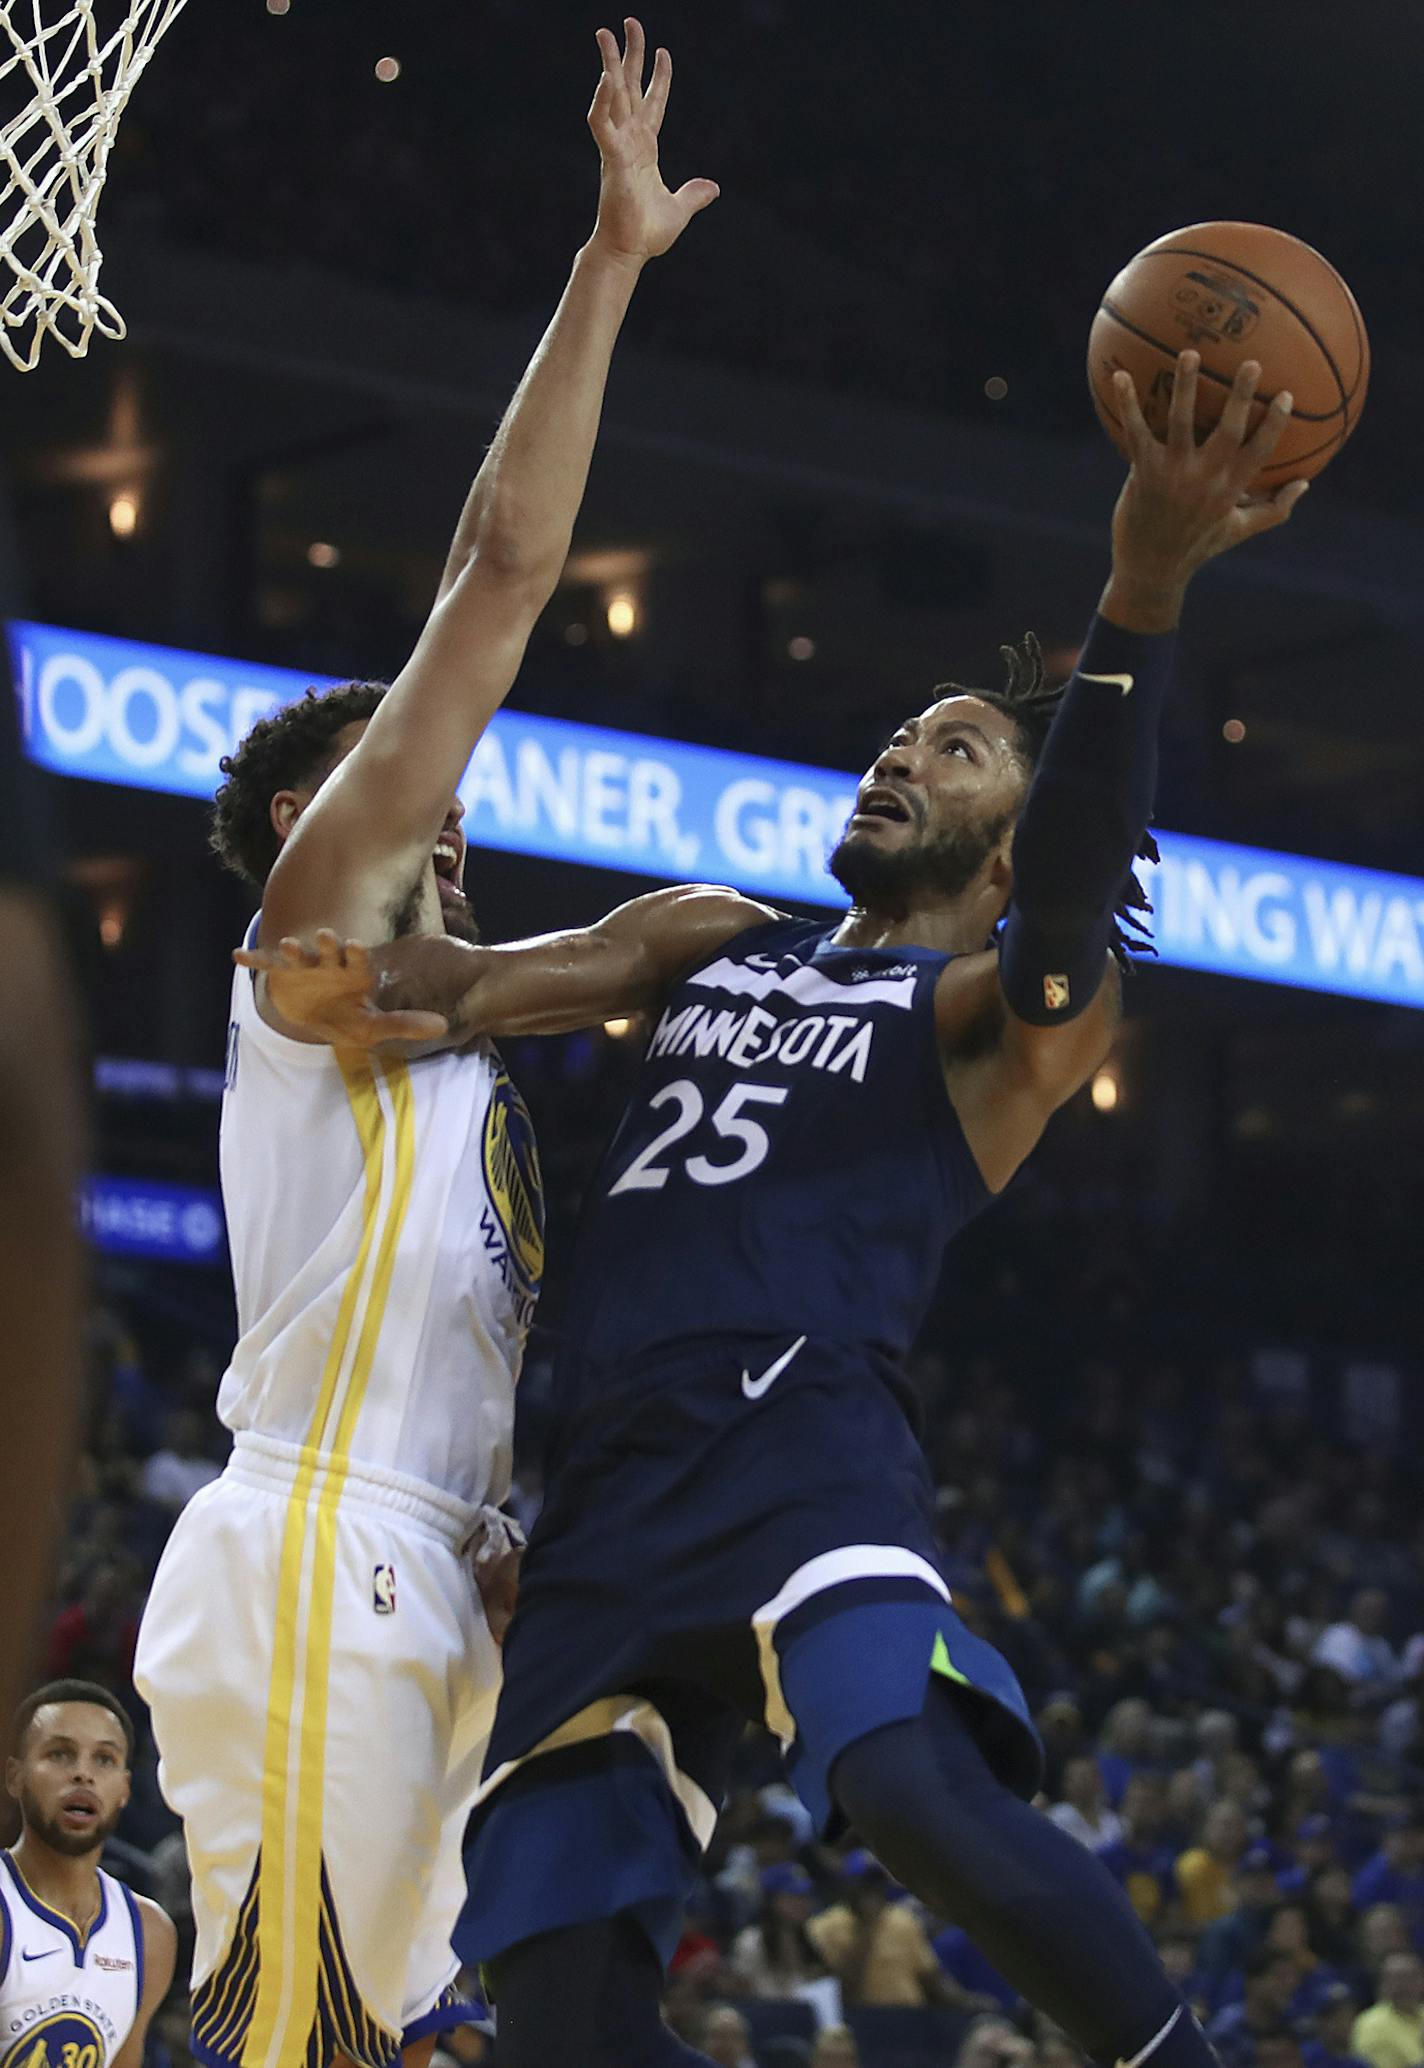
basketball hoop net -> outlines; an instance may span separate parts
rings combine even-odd
[[[159,40],[185,4],[185,0],[120,0],[123,19],[105,35],[95,21],[97,0],[0,0],[0,90],[7,108],[27,86],[28,98],[0,127],[0,348],[19,371],[34,369],[47,333],[75,359],[84,356],[94,329],[114,340],[125,336],[125,321],[96,285],[103,257],[96,236],[97,210],[120,117]]]

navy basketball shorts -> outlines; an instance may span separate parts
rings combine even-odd
[[[627,1911],[637,1916],[666,1961],[681,1931],[684,1902],[725,1795],[733,1749],[748,1723],[765,1723],[781,1741],[791,1781],[822,1832],[837,1827],[830,1775],[840,1752],[875,1729],[920,1715],[935,1675],[959,1691],[964,1715],[996,1773],[1025,1796],[1037,1788],[1042,1754],[1019,1685],[1003,1657],[959,1620],[940,1566],[929,1474],[897,1389],[898,1367],[860,1347],[785,1338],[725,1341],[645,1372],[616,1396],[565,1374],[560,1385],[574,1403],[552,1456],[548,1496],[524,1562],[519,1603],[505,1646],[505,1674],[482,1785],[466,1836],[467,1899],[453,1942],[463,1959],[481,1962],[538,1933]]]

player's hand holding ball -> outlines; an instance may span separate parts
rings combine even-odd
[[[1113,570],[1101,607],[1104,616],[1130,630],[1156,633],[1176,625],[1189,579],[1204,563],[1250,538],[1285,522],[1310,484],[1294,480],[1264,496],[1250,494],[1250,486],[1270,460],[1291,416],[1292,398],[1288,390],[1276,394],[1254,431],[1247,435],[1261,369],[1255,360],[1242,362],[1216,427],[1199,445],[1194,427],[1201,355],[1188,350],[1179,356],[1172,386],[1165,437],[1159,441],[1145,421],[1131,374],[1120,370],[1113,377],[1114,404],[1132,465],[1112,518]]]
[[[1291,234],[1254,222],[1199,223],[1159,238],[1130,260],[1105,291],[1089,337],[1088,374],[1098,418],[1133,468],[1114,518],[1114,577],[1104,601],[1105,614],[1131,629],[1160,630],[1175,622],[1186,581],[1202,563],[1287,519],[1310,480],[1339,452],[1357,425],[1368,388],[1371,355],[1363,318],[1346,282],[1319,252]]]
[[[597,37],[604,67],[587,120],[603,160],[598,217],[591,248],[612,259],[637,266],[668,251],[692,217],[718,199],[719,189],[711,180],[692,179],[673,192],[666,187],[659,168],[658,143],[671,85],[672,67],[668,51],[658,48],[646,92],[643,87],[646,51],[644,29],[636,18],[625,19],[625,50],[621,51],[612,32],[601,28]]]

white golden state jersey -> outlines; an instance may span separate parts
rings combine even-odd
[[[0,1852],[0,2068],[108,2068],[133,2027],[143,1987],[143,1935],[137,1904],[124,1885],[100,1870],[100,1911],[82,1939],[72,1922],[40,1901],[29,1888],[8,1852]]]
[[[418,1480],[473,1506],[504,1498],[511,1470],[514,1390],[543,1270],[543,1196],[537,1154],[527,1111],[489,1042],[409,1061],[297,1042],[270,1027],[259,1014],[251,972],[235,971],[220,1136],[221,1172],[240,1335],[219,1393],[218,1413],[227,1426]]]

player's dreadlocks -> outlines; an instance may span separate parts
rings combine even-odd
[[[345,726],[371,716],[387,690],[383,683],[352,681],[323,692],[308,690],[305,696],[255,724],[234,753],[223,757],[219,765],[226,779],[214,798],[209,844],[224,864],[259,889],[263,887],[282,845],[271,823],[270,804],[275,794],[284,789],[311,787],[329,768],[335,739]]]
[[[1016,727],[1022,759],[1030,772],[1036,767],[1067,684],[1048,685],[1040,641],[1028,631],[1018,645],[1002,645],[999,650],[1005,667],[1006,680],[1002,691],[969,690],[955,684],[940,685],[933,692],[934,698],[966,693],[1008,716]],[[1152,904],[1134,869],[1129,871],[1115,912],[1111,948],[1120,965],[1126,968],[1131,953],[1155,954],[1144,915],[1152,913]],[[1140,859],[1156,864],[1160,854],[1153,833],[1146,831],[1136,853]]]

